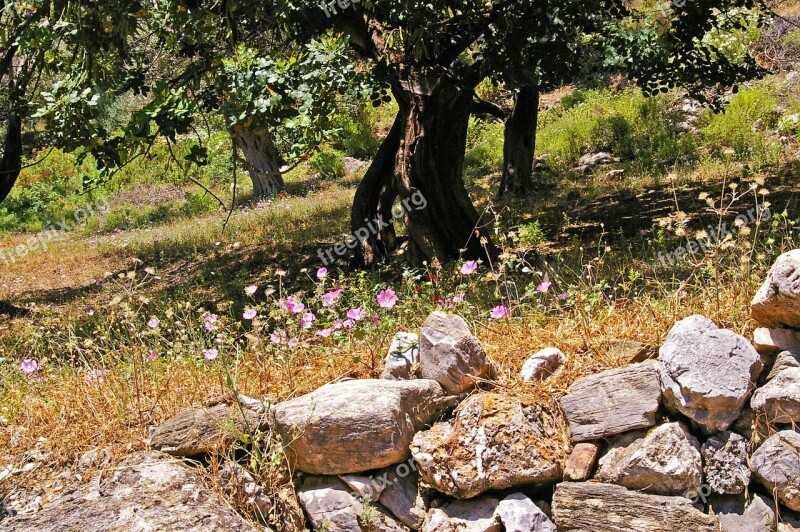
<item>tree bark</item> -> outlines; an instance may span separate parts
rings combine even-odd
[[[4,201],[12,189],[18,178],[21,170],[23,149],[22,138],[22,121],[21,116],[12,110],[7,120],[6,135],[3,147],[2,159],[0,157],[0,204]]]
[[[280,192],[284,187],[283,177],[280,171],[281,165],[281,159],[270,135],[266,132],[258,132],[249,128],[241,127],[232,133],[235,144],[243,153],[247,169],[253,184],[253,199],[259,199]]]
[[[506,122],[504,136],[504,159],[503,172],[498,193],[498,199],[507,194],[524,195],[530,193],[536,188],[533,178],[533,168],[539,101],[539,91],[537,86],[529,85],[520,90],[513,112]]]

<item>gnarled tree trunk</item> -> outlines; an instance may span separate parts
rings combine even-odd
[[[522,195],[532,192],[535,188],[533,177],[533,166],[538,115],[539,97],[538,87],[531,85],[520,90],[513,112],[506,122],[504,136],[504,155],[503,172],[498,193],[498,199],[507,193]]]
[[[22,141],[22,120],[20,115],[11,111],[7,121],[5,140],[4,139],[2,158],[0,158],[0,203],[5,200],[16,182],[21,170],[23,146]]]
[[[266,132],[257,132],[249,128],[239,127],[232,134],[235,144],[243,153],[247,169],[253,183],[253,198],[262,198],[280,192],[284,187],[284,182],[280,170],[282,165],[280,157],[270,135]]]

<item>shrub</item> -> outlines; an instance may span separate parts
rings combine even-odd
[[[760,119],[764,121],[767,128],[774,128],[777,124],[779,116],[775,109],[777,101],[770,92],[767,84],[760,84],[735,94],[721,113],[715,114],[708,112],[704,118],[705,124],[703,132],[706,141],[711,149],[718,150],[724,147],[732,147],[741,155],[764,155],[768,150],[768,141],[763,133],[753,130],[754,123]]]
[[[324,147],[312,157],[309,162],[312,169],[320,175],[324,179],[331,179],[343,177],[346,173],[343,161],[344,154],[336,149],[328,147]]]

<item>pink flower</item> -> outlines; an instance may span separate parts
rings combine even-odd
[[[87,384],[95,385],[99,385],[105,383],[105,378],[110,372],[109,370],[91,369],[86,372],[85,376],[85,380]]]
[[[288,347],[292,348],[298,345],[299,344],[299,340],[296,336],[288,341]]]
[[[88,306],[87,306],[85,310],[87,315],[91,316],[94,315],[95,311],[95,307],[90,305]]]
[[[291,296],[287,298],[285,306],[288,311],[295,314],[303,312],[305,308],[304,304],[294,297]]]
[[[343,290],[342,289],[338,289],[326,293],[322,296],[323,302],[323,307],[329,307],[334,305],[338,300]]]
[[[336,319],[332,328],[333,332],[334,331],[341,329],[343,326],[343,321],[340,319]]]
[[[465,299],[465,294],[466,293],[462,292],[457,296],[454,296],[452,300],[454,304],[460,303],[464,301]]]
[[[567,300],[569,299],[569,295],[566,293],[561,293],[557,295],[557,298],[561,300]]]
[[[204,358],[209,361],[213,360],[217,358],[219,354],[218,350],[214,348],[210,348],[203,353]]]
[[[212,331],[216,329],[219,322],[219,317],[215,314],[207,314],[204,318],[204,329],[208,331]]]
[[[505,306],[501,305],[496,307],[491,311],[490,315],[490,319],[494,320],[498,320],[507,317],[507,310]]]
[[[333,329],[331,328],[326,328],[316,332],[316,334],[322,337],[328,337],[333,333]]]
[[[328,272],[327,268],[323,267],[322,267],[317,270],[317,271],[316,275],[319,280],[321,280],[325,279],[328,273]]]
[[[147,327],[154,329],[158,327],[160,323],[160,320],[156,318],[151,318],[147,323]]]
[[[349,310],[347,314],[348,318],[355,321],[359,321],[365,317],[365,310],[359,306],[358,308],[354,308]]]
[[[548,281],[546,281],[537,286],[536,291],[541,293],[545,292],[549,289],[552,284],[552,282]]]
[[[377,297],[377,300],[380,306],[384,308],[390,308],[394,307],[398,300],[395,292],[391,289],[381,290]]]
[[[40,368],[40,364],[35,360],[29,359],[24,359],[20,364],[20,369],[24,374],[29,375],[33,374]]]
[[[243,312],[243,319],[247,320],[251,320],[255,318],[257,314],[257,312],[254,308],[250,307]]]
[[[152,350],[149,352],[149,356],[151,360],[155,360],[159,358],[160,355],[159,355],[158,351]]]
[[[248,295],[252,295],[256,293],[258,289],[258,285],[250,285],[245,288],[245,293]]]
[[[352,328],[355,324],[355,321],[352,319],[347,319],[341,323],[341,327],[348,329]]]
[[[276,330],[277,331],[273,331],[270,335],[270,339],[273,343],[278,344],[280,344],[286,340],[286,334],[284,331],[280,331]]]
[[[303,329],[308,329],[312,327],[313,323],[316,319],[316,317],[313,313],[309,312],[303,314],[302,319],[302,323],[301,325]]]
[[[463,264],[461,268],[461,275],[470,275],[477,271],[478,265],[476,261],[468,261]]]

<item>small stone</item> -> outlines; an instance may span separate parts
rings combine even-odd
[[[599,451],[599,445],[589,442],[585,442],[576,444],[566,463],[564,469],[564,481],[583,481],[588,480],[591,476],[596,463]]]
[[[498,504],[496,512],[506,532],[556,532],[556,527],[544,512],[530,499],[522,493],[516,493],[506,497]]]
[[[335,477],[316,477],[312,476],[306,478],[302,486],[297,493],[298,499],[305,510],[313,527],[318,530],[323,528],[329,532],[361,532],[359,517],[362,511],[362,505],[351,493],[349,489],[342,481]]]
[[[698,492],[702,483],[702,459],[700,451],[700,444],[682,423],[667,423],[654,428],[646,432],[638,431],[622,435],[613,441],[607,453],[600,459],[597,477],[602,482],[612,483],[654,494],[667,495],[684,495]]]
[[[650,359],[655,359],[658,355],[658,349],[654,346],[636,341],[632,340],[618,340],[616,339],[609,342],[608,355],[613,359],[619,362],[629,364],[636,363],[640,363]]]
[[[386,379],[401,380],[407,380],[414,377],[413,372],[415,365],[419,365],[419,334],[404,332],[399,332],[394,337],[392,341],[386,357],[382,378]]]
[[[777,495],[778,499],[791,510],[800,511],[800,434],[790,430],[786,430],[777,433],[767,439],[753,454],[750,460],[750,465],[754,478],[769,490]]]
[[[377,501],[384,487],[382,483],[376,478],[357,475],[339,475],[339,478],[356,494],[361,498],[370,497],[372,501]]]
[[[487,496],[465,501],[454,501],[443,506],[429,511],[423,524],[419,532],[502,532],[503,528],[496,513],[499,502],[496,498]]]
[[[745,439],[738,434],[729,431],[725,431],[709,438],[703,445],[701,449],[703,457],[706,482],[713,492],[721,494],[737,494],[743,492],[750,480],[750,471],[747,464],[747,452]]]
[[[568,421],[572,443],[591,441],[632,430],[649,427],[655,425],[655,414],[658,409],[661,396],[661,390],[655,365],[650,361],[641,364],[605,371],[598,374],[579,379],[572,384],[567,393],[559,402]]]
[[[751,317],[764,327],[775,328],[800,329],[800,249],[794,249],[778,257],[761,288],[757,292],[751,304]]]
[[[788,423],[800,421],[800,368],[789,368],[782,371],[775,377],[754,393],[751,402],[751,407],[756,414],[763,415],[768,423]]]
[[[523,366],[520,373],[520,378],[527,383],[542,381],[552,375],[562,364],[566,359],[565,355],[557,348],[547,348],[536,353],[530,356]]]
[[[419,475],[415,468],[412,468],[413,460],[381,471],[376,478],[383,479],[387,481],[378,500],[384,506],[401,522],[414,530],[419,529],[425,517],[427,505],[419,490]]]
[[[800,351],[782,351],[777,356],[774,364],[770,370],[767,380],[771,380],[777,376],[782,370],[792,368],[800,368]]]
[[[488,357],[477,339],[471,332],[466,322],[460,316],[436,311],[431,314],[422,325],[420,339],[420,373],[422,378],[438,381],[449,394],[459,394],[474,388],[477,381],[494,379],[497,372],[494,362]]]
[[[800,351],[800,331],[785,329],[775,329],[759,328],[754,331],[753,345],[758,352],[764,354],[773,354],[782,351]]]

